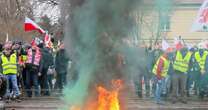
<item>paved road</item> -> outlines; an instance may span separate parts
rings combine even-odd
[[[42,97],[40,98],[35,98],[25,99],[21,102],[20,103],[16,102],[8,103],[10,104],[5,104],[5,106],[6,110],[57,110],[60,106],[64,106],[63,105],[60,99],[56,97]]]
[[[127,97],[121,97],[124,99],[121,99],[126,101],[121,104],[123,107],[123,104],[125,109],[121,109],[124,110],[208,110],[208,100],[202,101],[197,100],[197,98],[191,99],[189,100],[188,104],[184,104],[180,103],[172,104],[168,101],[165,102],[165,105],[159,105],[155,104],[153,100],[149,98],[140,99],[134,94],[135,92],[130,88],[133,88],[129,86],[128,92],[125,92],[123,96],[129,96]],[[56,110],[61,107],[62,107],[64,103],[57,97],[38,97],[40,98],[36,98],[26,99],[19,103],[15,102],[13,102],[9,104],[5,104],[6,110]],[[1,108],[1,104],[0,102],[0,106]]]
[[[180,103],[172,104],[168,102],[165,102],[165,105],[158,105],[153,102],[155,101],[149,100],[131,100],[133,101],[129,101],[127,107],[128,105],[127,109],[128,108],[127,110],[208,110],[208,102],[202,101],[204,102],[200,101],[201,102],[197,101],[192,101],[190,102],[189,100],[188,104],[184,104]]]
[[[168,102],[167,101],[165,105],[160,106],[154,103],[152,100],[148,99],[139,99],[134,97],[134,98],[129,99],[126,103],[126,110],[208,110],[208,101],[192,101],[187,104],[178,103],[174,104],[172,104]],[[52,97],[43,97],[41,98],[37,98],[27,99],[21,102],[21,103],[14,102],[5,105],[6,109],[7,110],[56,110],[60,107],[64,105],[63,104],[58,98]]]

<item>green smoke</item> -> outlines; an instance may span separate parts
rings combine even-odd
[[[140,50],[136,47],[131,47],[128,45],[124,45],[123,39],[130,37],[135,37],[131,34],[138,31],[137,30],[138,25],[135,21],[134,16],[129,16],[134,12],[142,5],[141,0],[64,0],[69,2],[62,2],[65,3],[70,3],[70,17],[67,22],[70,23],[66,26],[65,33],[65,39],[66,45],[69,44],[68,47],[69,55],[71,53],[74,64],[73,72],[78,73],[78,79],[73,87],[66,87],[64,91],[64,96],[63,98],[66,103],[66,108],[63,109],[69,110],[70,106],[74,105],[77,106],[82,106],[89,95],[92,95],[90,90],[95,90],[95,86],[99,84],[103,85],[108,86],[111,79],[123,78],[123,79],[130,75],[130,73],[135,73],[139,70],[144,72],[145,58],[144,50]],[[157,10],[160,14],[168,14],[169,10],[171,10],[171,0],[156,0],[155,2]],[[117,56],[120,52],[125,58],[127,64],[125,68],[117,68]],[[165,18],[161,18],[160,21],[165,21]]]
[[[141,5],[139,0],[77,0],[71,0],[70,2],[72,6],[70,15],[69,24],[66,28],[66,35],[65,40],[66,42],[70,41],[70,47],[69,51],[73,53],[72,58],[75,63],[75,67],[73,68],[78,74],[78,79],[73,87],[66,87],[64,93],[64,100],[66,103],[66,110],[68,110],[70,105],[81,106],[83,105],[88,95],[92,95],[90,90],[95,90],[95,86],[99,84],[109,86],[110,80],[125,77],[124,73],[130,73],[125,71],[123,71],[117,67],[117,57],[118,53],[128,53],[130,51],[124,51],[129,49],[123,44],[123,39],[129,37],[132,30],[135,27],[136,23],[134,19],[130,14],[134,11]],[[132,57],[129,53],[128,57]],[[127,56],[126,54],[123,56]]]
[[[155,0],[155,5],[157,9],[158,10],[163,12],[167,12],[172,10],[173,6],[173,0]]]
[[[96,56],[95,58],[96,52],[96,31],[97,25],[96,27],[97,18],[92,16],[95,16],[95,4],[90,2],[87,3],[86,3],[81,7],[74,10],[73,11],[73,20],[71,21],[74,27],[72,28],[77,29],[72,32],[69,34],[74,36],[69,36],[72,38],[66,38],[68,41],[68,39],[73,40],[73,52],[76,54],[74,59],[72,60],[77,63],[75,65],[75,70],[79,75],[78,81],[77,81],[73,87],[74,88],[66,88],[64,92],[65,96],[64,97],[67,106],[66,110],[69,110],[69,106],[71,105],[80,106],[82,105],[84,100],[88,94],[88,89],[89,83],[91,79],[92,73],[94,73],[96,66],[98,66],[96,63]]]

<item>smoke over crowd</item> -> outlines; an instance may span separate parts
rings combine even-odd
[[[92,88],[99,84],[103,85],[108,86],[112,79],[125,79],[124,74],[124,68],[121,67],[124,61],[122,61],[123,54],[125,47],[123,40],[130,35],[129,34],[136,23],[130,15],[139,5],[139,0],[117,0],[113,1],[109,0],[104,0],[100,1],[96,0],[85,0],[77,3],[77,4],[72,1],[69,2],[76,4],[72,8],[70,23],[68,34],[65,41],[70,41],[71,44],[69,44],[72,50],[68,51],[71,52],[73,59],[76,63],[74,67],[76,72],[78,73],[78,79],[74,86],[65,90],[65,98],[69,103],[69,105],[77,105],[81,106],[84,102],[88,95],[90,95]]]
[[[66,105],[75,105],[82,106],[84,103],[87,97],[93,94],[96,85],[103,85],[107,87],[109,86],[112,79],[120,79],[127,80],[129,76],[133,73],[138,70],[138,64],[144,64],[140,61],[145,62],[144,59],[138,59],[138,55],[141,54],[138,48],[129,48],[130,44],[129,46],[124,40],[131,37],[133,28],[137,25],[135,20],[131,14],[139,8],[142,4],[141,0],[77,0],[66,0],[62,3],[70,3],[70,10],[68,13],[69,15],[67,19],[68,24],[66,26],[65,33],[65,43],[71,56],[74,63],[73,69],[76,75],[78,73],[78,78],[74,86],[70,88],[66,87],[64,99],[67,103]]]

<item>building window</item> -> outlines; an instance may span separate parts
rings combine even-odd
[[[161,31],[170,31],[170,16],[168,15],[161,15],[160,18],[160,27]]]

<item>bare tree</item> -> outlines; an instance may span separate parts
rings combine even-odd
[[[37,0],[38,2],[45,3],[53,5],[59,5],[59,4],[61,0]]]
[[[33,15],[33,11],[31,7],[31,2],[27,0],[1,0],[0,3],[0,26],[1,24],[0,31],[0,36],[1,34],[0,41],[5,40],[7,34],[8,36],[9,34],[9,38],[12,39],[16,38],[17,39],[28,39],[28,37],[27,36],[31,33],[25,33],[24,31],[23,24],[24,18],[25,16],[29,16],[32,17]]]
[[[0,0],[0,26],[1,24],[0,31],[0,41],[4,41],[5,40],[7,35],[8,35],[10,40],[12,40],[16,39],[30,41],[32,38],[32,36],[39,36],[39,33],[34,31],[32,32],[24,32],[24,20],[25,16],[27,16],[33,19],[38,16],[34,16],[37,14],[37,11],[40,15],[39,19],[43,19],[42,22],[39,23],[44,24],[44,27],[42,28],[46,28],[48,30],[56,30],[54,29],[48,29],[52,27],[54,28],[58,26],[59,22],[54,23],[55,26],[49,26],[52,24],[51,21],[44,20],[44,18],[46,10],[50,10],[48,12],[53,9],[58,7],[59,3],[62,0]],[[59,17],[57,14],[57,16],[53,16],[53,18],[50,18],[50,16],[48,16],[50,20],[57,19],[58,21]],[[43,8],[41,10],[36,8],[40,6],[40,4]],[[54,12],[52,12],[50,13],[53,14]],[[55,12],[55,13],[59,12],[57,11]]]
[[[55,36],[59,36],[55,34],[59,33],[60,33],[60,32],[63,28],[61,27],[63,23],[62,21],[61,23],[60,16],[60,1],[62,0],[32,0],[33,2],[33,8],[35,11],[36,12],[35,15],[37,17],[40,19],[39,23],[42,27],[44,29],[48,31],[50,32],[48,33],[54,33]]]

